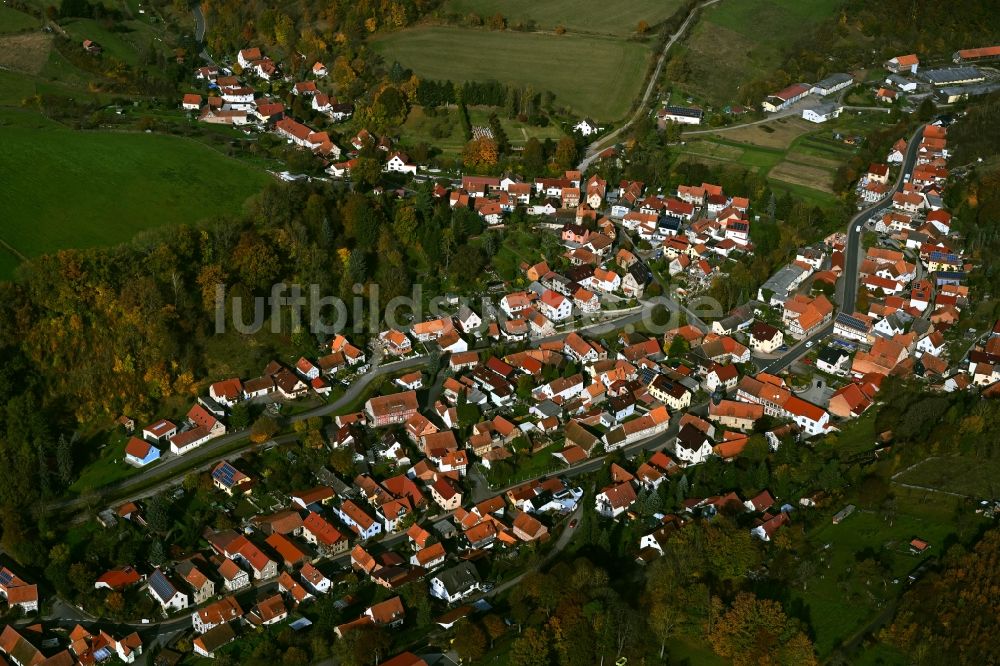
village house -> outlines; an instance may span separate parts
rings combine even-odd
[[[905,72],[913,74],[917,72],[919,65],[919,57],[915,54],[909,54],[907,55],[897,56],[892,58],[885,63],[885,69],[893,73],[898,74]]]
[[[365,540],[372,538],[382,532],[382,524],[374,519],[352,500],[348,499],[343,501],[339,507],[335,507],[334,510],[340,520],[356,534],[360,539]]]
[[[198,610],[192,614],[192,624],[196,633],[202,634],[222,624],[241,619],[244,613],[235,597],[229,596],[221,599]]]
[[[626,481],[606,487],[595,496],[595,507],[599,515],[606,518],[617,518],[631,507],[638,497],[631,482]]]
[[[252,487],[252,481],[250,477],[237,469],[230,463],[226,461],[221,461],[212,469],[211,476],[213,485],[230,496],[237,494],[245,494],[249,493]]]
[[[0,595],[11,608],[18,608],[24,613],[36,612],[39,607],[39,595],[37,585],[26,582],[5,566],[0,571]]]
[[[687,423],[681,427],[675,439],[674,446],[674,455],[682,462],[689,464],[699,464],[705,462],[713,453],[712,441],[709,435],[692,423]]]
[[[757,352],[764,353],[773,353],[784,344],[781,330],[762,321],[757,321],[750,327],[749,336],[750,348]]]
[[[762,405],[728,400],[722,400],[717,403],[713,402],[709,403],[708,419],[726,427],[746,431],[752,430],[755,423],[764,416],[764,409]]]
[[[195,605],[202,604],[210,598],[215,595],[215,582],[204,574],[198,565],[207,569],[208,563],[202,557],[198,556],[183,561],[177,564],[174,569],[176,575],[180,577],[187,585],[191,592],[191,599]]]
[[[364,410],[369,424],[373,427],[382,427],[390,425],[404,423],[418,411],[418,403],[415,391],[411,390],[395,394],[374,397],[366,401]]]
[[[188,607],[189,603],[188,595],[178,591],[174,585],[163,573],[159,568],[156,568],[148,579],[148,589],[150,594],[157,603],[159,603],[164,613],[172,611],[182,610]]]
[[[474,565],[468,561],[437,573],[430,580],[430,595],[450,604],[455,603],[473,594],[481,589],[481,579]]]
[[[197,637],[192,640],[192,648],[194,653],[202,657],[214,660],[216,651],[235,640],[236,636],[235,632],[230,624],[226,623],[218,626]]]
[[[217,571],[223,580],[223,586],[228,591],[235,591],[241,589],[250,585],[250,578],[248,573],[242,569],[231,559],[225,558],[219,566]]]
[[[399,173],[412,175],[416,175],[417,171],[417,166],[411,163],[407,154],[402,152],[397,151],[393,152],[383,167],[383,171],[389,173]]]
[[[136,437],[131,437],[128,441],[125,448],[125,462],[136,467],[143,467],[159,459],[161,454],[160,450],[147,441]]]

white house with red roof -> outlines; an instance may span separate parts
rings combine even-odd
[[[636,501],[637,497],[635,490],[630,481],[625,481],[605,488],[595,496],[595,507],[598,514],[607,518],[616,518],[626,511]]]
[[[143,429],[142,436],[147,440],[156,443],[167,440],[177,432],[177,426],[164,418]]]
[[[131,437],[128,441],[125,448],[125,462],[136,467],[143,467],[159,459],[160,455],[160,450],[147,441],[136,437]]]
[[[253,61],[258,60],[262,58],[262,54],[260,48],[255,47],[244,49],[239,51],[237,60],[242,68],[246,68],[250,66]]]
[[[539,308],[546,317],[555,323],[571,317],[572,313],[572,301],[564,296],[552,290],[545,290],[541,298],[538,303]]]

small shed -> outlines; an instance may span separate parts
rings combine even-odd
[[[852,504],[848,504],[845,508],[838,512],[833,516],[832,521],[835,525],[840,523],[850,515],[853,513],[856,507]]]

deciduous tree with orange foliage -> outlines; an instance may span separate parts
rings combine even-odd
[[[779,603],[773,600],[759,599],[752,593],[744,592],[738,594],[731,605],[714,624],[708,638],[716,653],[723,657],[731,659],[735,666],[755,666],[761,664],[795,664],[799,666],[811,666],[817,663],[811,641],[799,628],[797,622],[788,619]]]
[[[488,169],[496,166],[499,156],[498,148],[496,143],[493,139],[482,137],[468,141],[463,152],[463,160],[466,166],[483,169]]]

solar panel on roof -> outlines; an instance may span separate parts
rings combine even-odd
[[[176,590],[172,584],[163,574],[158,568],[149,578],[149,587],[161,600],[168,600],[176,594]]]
[[[14,575],[8,570],[0,571],[0,585],[7,586],[12,582]]]
[[[239,472],[227,462],[221,465],[213,471],[212,475],[214,479],[227,486],[233,485],[235,481],[235,477]]]
[[[845,313],[840,313],[837,318],[838,322],[848,326],[862,330],[867,330],[868,326],[866,323],[858,318],[852,316]]]

